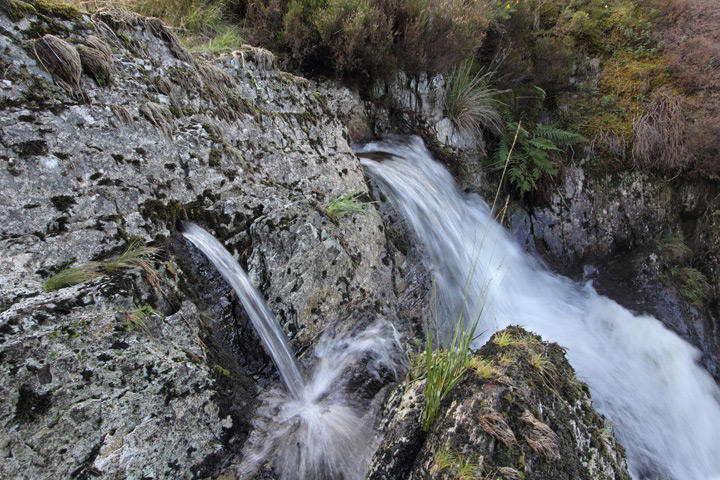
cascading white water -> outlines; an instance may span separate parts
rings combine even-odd
[[[490,208],[479,196],[461,194],[446,169],[433,160],[419,138],[411,137],[368,144],[357,150],[368,173],[377,180],[395,208],[402,214],[428,251],[430,266],[435,270],[437,291],[446,323],[452,325],[467,292],[468,312],[483,311],[477,331],[484,332],[475,344],[484,343],[493,332],[512,324],[521,325],[567,348],[567,356],[580,378],[589,384],[596,409],[612,421],[619,439],[627,449],[631,472],[636,479],[720,479],[720,391],[710,375],[697,364],[699,352],[650,316],[636,316],[609,299],[597,294],[591,285],[580,285],[545,270],[531,257],[492,219]],[[379,156],[386,158],[381,163],[371,159]]]
[[[260,337],[267,352],[274,362],[289,393],[276,389],[264,394],[254,430],[244,452],[244,460],[238,468],[243,478],[250,476],[264,464],[270,463],[281,478],[303,480],[355,480],[363,476],[373,450],[373,433],[371,428],[374,420],[347,392],[344,374],[361,360],[366,360],[367,375],[379,376],[381,371],[396,375],[401,350],[398,333],[387,321],[377,321],[351,338],[332,334],[330,330],[322,336],[313,353],[317,361],[308,381],[304,379],[284,332],[256,289],[235,259],[212,235],[195,224],[184,222],[178,227],[182,234],[206,255],[238,295]]]
[[[185,222],[180,224],[182,234],[204,253],[238,295],[254,327],[258,333],[265,348],[275,364],[288,390],[294,399],[301,401],[305,399],[305,383],[294,355],[291,351],[285,334],[264,302],[260,293],[254,287],[246,274],[228,251],[209,233],[193,223]]]

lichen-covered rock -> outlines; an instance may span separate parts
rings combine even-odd
[[[717,377],[720,370],[720,346],[717,334],[717,291],[711,287],[720,277],[720,243],[720,217],[710,214],[718,200],[713,197],[716,187],[700,180],[664,179],[653,173],[639,171],[612,173],[597,171],[580,165],[571,165],[563,171],[559,188],[552,191],[547,205],[537,207],[529,214],[521,208],[510,208],[506,219],[515,236],[527,249],[545,256],[557,270],[579,279],[594,280],[597,289],[630,309],[654,315],[692,344],[703,351],[708,369]],[[703,262],[663,260],[662,246],[669,238],[678,237],[686,239],[689,255],[694,250]],[[698,267],[701,263],[703,272],[693,270],[703,285],[691,285],[679,275],[670,273],[686,267]],[[705,288],[697,295],[688,289]]]
[[[511,327],[496,334],[477,354],[470,369],[442,402],[437,416],[420,445],[410,439],[421,438],[420,423],[421,408],[408,408],[408,397],[417,397],[421,383],[411,383],[388,425],[385,441],[375,455],[376,461],[395,454],[403,461],[400,467],[390,462],[377,462],[369,477],[373,479],[427,479],[469,477],[527,479],[629,479],[623,449],[615,440],[611,427],[592,407],[587,386],[576,379],[561,347],[543,342],[540,338],[517,327]]]
[[[175,231],[175,219],[191,219],[210,229],[247,267],[298,350],[311,347],[319,332],[332,323],[408,316],[399,310],[392,275],[404,255],[387,249],[390,244],[379,214],[330,217],[325,206],[330,199],[352,192],[367,193],[362,167],[347,143],[345,127],[329,110],[324,99],[303,80],[277,70],[271,53],[247,45],[221,58],[194,59],[159,21],[119,12],[65,15],[15,0],[0,10],[0,128],[0,286],[2,293],[0,308],[0,477],[59,478],[99,474],[105,478],[189,478],[208,475],[238,451],[247,434],[257,386],[242,373],[254,373],[263,385],[275,379],[252,334],[217,322],[221,316],[238,314],[237,299]],[[150,260],[158,279],[137,268],[103,273],[88,281],[46,293],[42,284],[62,269],[114,259],[134,239],[164,249]],[[52,33],[69,52],[93,47],[93,60],[102,60],[101,79],[74,66],[68,77],[41,63],[29,41]],[[236,347],[252,343],[256,350],[237,354]],[[137,310],[147,315],[143,322],[132,316]]]

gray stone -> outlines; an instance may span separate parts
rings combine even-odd
[[[623,448],[615,440],[610,424],[593,410],[587,386],[576,379],[561,347],[541,341],[539,337],[515,326],[496,334],[476,355],[477,369],[469,369],[441,403],[437,416],[426,434],[421,431],[420,420],[422,413],[424,382],[421,378],[406,382],[388,401],[385,441],[376,452],[369,479],[420,479],[457,478],[462,474],[478,477],[539,479],[629,479]],[[507,335],[508,342],[496,342],[492,340]]]

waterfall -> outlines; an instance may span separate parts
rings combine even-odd
[[[476,331],[484,333],[476,342],[477,346],[485,342],[492,333],[509,325],[520,325],[566,348],[568,359],[581,379],[589,385],[596,409],[613,423],[618,438],[626,448],[631,474],[640,479],[720,479],[720,391],[710,375],[698,365],[699,352],[650,316],[633,314],[611,300],[596,293],[590,284],[581,285],[546,270],[530,256],[494,221],[489,207],[478,195],[461,195],[447,170],[431,158],[420,139],[413,136],[372,143],[357,149],[366,171],[376,179],[394,207],[403,216],[426,249],[428,266],[434,269],[441,321],[453,324],[465,299],[468,312],[483,312]]]
[[[181,222],[179,226],[182,234],[204,253],[234,290],[240,299],[254,327],[258,333],[265,349],[277,367],[283,381],[294,400],[303,400],[305,393],[305,383],[294,355],[290,349],[286,335],[264,302],[261,295],[250,281],[247,275],[228,251],[208,232],[196,225],[188,222]]]
[[[336,334],[332,328],[327,329],[314,348],[313,356],[316,361],[309,379],[305,381],[283,330],[244,271],[228,251],[209,233],[195,224],[183,221],[177,229],[206,255],[238,295],[262,341],[264,347],[277,367],[287,391],[273,389],[263,393],[258,414],[253,423],[255,428],[243,451],[243,462],[236,467],[242,478],[253,477],[265,464],[270,464],[280,478],[303,480],[352,480],[362,478],[378,441],[372,436],[375,413],[367,408],[347,390],[348,372],[360,365],[365,369],[363,375],[378,378],[385,376],[396,377],[401,350],[399,335],[387,321],[377,320],[359,332]]]

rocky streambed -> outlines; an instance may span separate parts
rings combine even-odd
[[[347,142],[373,133],[368,118],[389,113],[369,110],[346,89],[317,84],[278,69],[270,51],[245,45],[223,56],[189,55],[174,35],[158,21],[120,12],[104,12],[89,16],[68,9],[9,0],[0,10],[0,187],[0,288],[3,292],[0,307],[0,476],[8,478],[201,478],[217,474],[237,459],[250,430],[259,392],[279,381],[234,295],[207,262],[175,232],[176,220],[193,220],[212,231],[249,272],[307,368],[313,364],[313,348],[326,329],[351,332],[381,318],[393,323],[408,351],[414,348],[430,296],[431,277],[419,261],[421,254],[397,216],[384,205],[370,205],[376,213],[338,218],[327,211],[330,200],[353,192],[372,200],[361,165]],[[524,473],[540,479],[547,460],[577,456],[566,472],[605,472],[607,479],[624,477],[623,454],[602,419],[594,413],[581,383],[545,383],[518,366],[480,380],[469,375],[455,394],[474,416],[476,395],[490,390],[494,410],[524,408],[508,424],[519,448],[497,434],[506,432],[489,410],[481,412],[492,427],[462,429],[453,439],[441,439],[443,424],[468,421],[448,403],[437,428],[426,434],[413,427],[414,449],[403,467],[413,465],[413,479],[455,474],[453,468],[440,468],[430,460],[437,447],[469,459],[508,447],[513,455],[491,463],[507,479]],[[360,378],[352,382],[368,402],[387,405],[377,425],[381,436],[405,414],[405,424],[415,422],[406,392],[421,392],[412,378],[390,395],[390,377],[373,383]],[[373,466],[371,478],[404,478],[385,457],[403,435],[390,430]],[[45,282],[64,269],[91,265],[92,276],[53,289]],[[146,263],[109,268],[132,244],[147,247]],[[572,376],[558,348],[532,340],[538,349],[550,349],[557,371]],[[394,93],[397,98],[422,98],[417,85]],[[548,436],[551,444],[538,451],[531,441],[537,433]],[[438,136],[451,141],[437,112],[432,115]],[[551,416],[540,407],[557,401],[561,414]],[[520,392],[521,403],[502,401],[507,392]],[[570,397],[551,400],[558,389]],[[581,434],[569,427],[582,423]],[[437,99],[423,103],[439,108]]]

